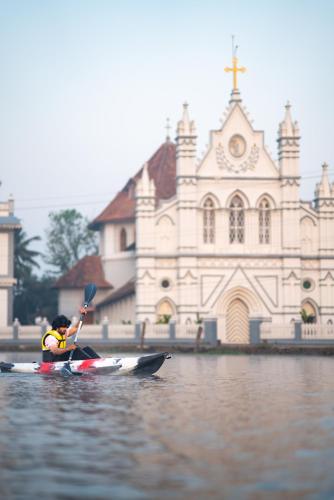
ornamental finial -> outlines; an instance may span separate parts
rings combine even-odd
[[[225,67],[225,72],[233,72],[233,91],[234,91],[238,90],[237,81],[237,73],[240,72],[244,73],[247,69],[244,67],[238,67],[238,63],[237,54],[238,45],[234,45],[234,35],[232,35],[232,67]]]
[[[166,127],[165,125],[166,131],[166,142],[169,142],[170,140],[170,131],[171,127],[170,123],[170,119],[168,116],[166,119]]]

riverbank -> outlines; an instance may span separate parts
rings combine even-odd
[[[214,346],[203,344],[198,347],[191,344],[161,343],[148,343],[142,347],[137,344],[124,342],[117,344],[109,342],[97,342],[92,340],[84,343],[92,346],[96,351],[101,353],[140,352],[148,352],[146,353],[167,351],[173,353],[188,353],[233,355],[238,354],[243,354],[256,355],[260,354],[277,355],[313,355],[334,356],[334,345],[299,344],[275,344],[271,343],[251,344],[221,344]],[[18,341],[14,342],[8,342],[0,341],[0,352],[40,352],[40,347],[39,343]]]

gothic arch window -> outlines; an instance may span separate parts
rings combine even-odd
[[[127,237],[125,228],[124,227],[121,229],[120,236],[120,250],[121,252],[126,250],[127,244]]]
[[[245,233],[245,219],[244,204],[239,195],[235,195],[231,201],[229,208],[229,239],[230,243],[244,243]]]
[[[215,206],[213,201],[211,198],[207,198],[203,206],[203,239],[204,243],[211,244],[215,242]]]
[[[271,219],[270,204],[268,200],[265,198],[260,201],[259,207],[259,244],[270,244],[271,228]]]
[[[317,323],[317,311],[315,305],[309,300],[307,300],[302,303],[302,308],[301,312],[302,320],[305,323]]]
[[[157,321],[160,323],[168,323],[171,318],[173,317],[174,313],[174,309],[172,304],[171,301],[166,298],[165,298],[158,304],[156,312],[157,312]]]

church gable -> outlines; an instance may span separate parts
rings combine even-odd
[[[200,177],[211,176],[223,178],[234,177],[252,177],[256,178],[263,177],[267,177],[275,179],[279,178],[279,172],[274,162],[270,156],[264,145],[264,132],[254,130],[242,106],[238,103],[232,101],[228,113],[227,117],[221,130],[211,131],[210,144],[208,150],[200,165],[197,172]]]

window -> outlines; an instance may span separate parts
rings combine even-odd
[[[211,198],[209,198],[204,202],[203,223],[203,239],[204,243],[214,243],[215,239],[215,215],[214,204]]]
[[[170,281],[167,279],[163,279],[161,282],[161,287],[165,289],[171,288],[170,287]]]
[[[301,315],[303,323],[316,323],[317,321],[317,315],[315,307],[309,301],[305,301],[302,305]]]
[[[270,210],[270,205],[267,199],[263,199],[259,206],[259,244],[269,244],[270,242],[271,215]]]
[[[312,280],[308,278],[302,281],[302,288],[306,291],[311,291],[313,290],[315,286],[313,280]]]
[[[127,246],[127,237],[125,228],[122,228],[120,234],[120,251],[125,251]]]
[[[230,243],[244,243],[244,230],[245,220],[244,207],[242,199],[237,195],[233,197],[233,198],[230,204],[229,223],[229,239]]]
[[[168,299],[164,299],[158,306],[157,313],[157,322],[161,324],[168,324],[173,315],[173,308],[169,300]]]

